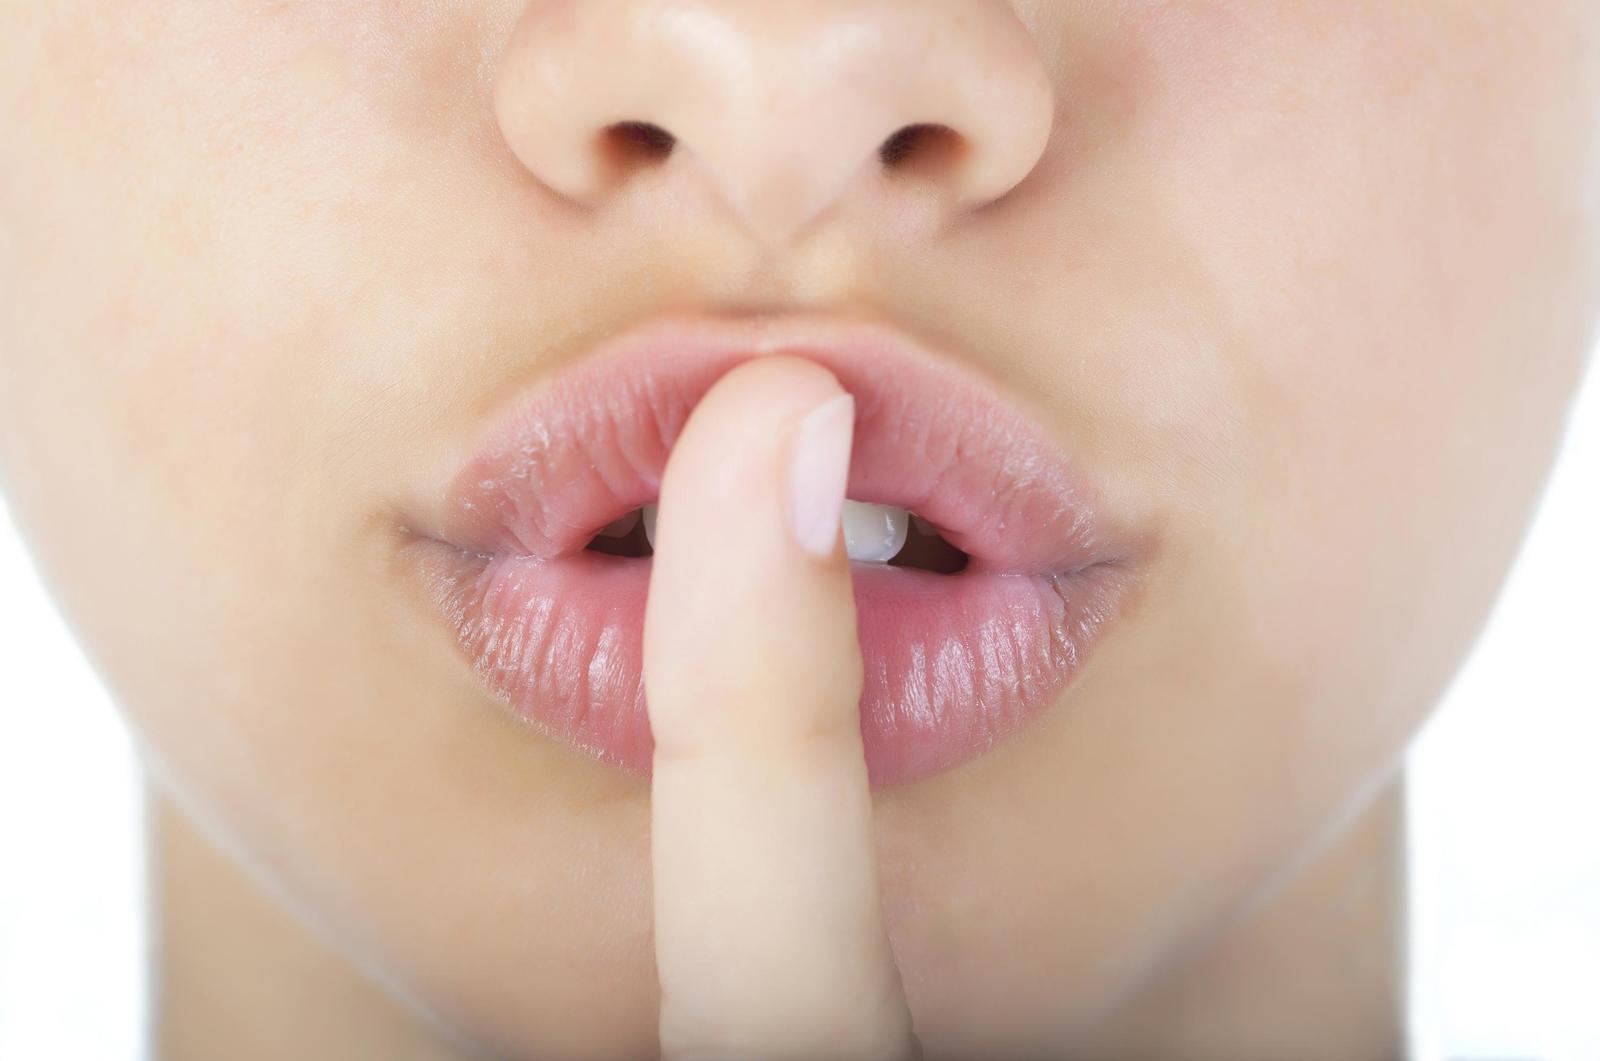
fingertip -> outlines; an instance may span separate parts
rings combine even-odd
[[[854,398],[848,393],[840,393],[826,399],[800,419],[790,438],[785,485],[786,517],[797,546],[813,557],[831,557],[838,552],[842,515],[847,489],[855,420]]]

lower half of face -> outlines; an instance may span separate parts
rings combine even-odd
[[[0,290],[0,452],[9,500],[59,597],[142,737],[156,775],[212,836],[283,891],[317,929],[480,1041],[524,1053],[648,1052],[655,1040],[646,781],[521,722],[478,678],[408,559],[416,531],[505,397],[582,363],[593,343],[662,314],[850,316],[913,333],[1034,423],[1092,484],[1102,512],[1144,544],[1127,592],[1068,687],[983,753],[877,791],[885,907],[918,1028],[929,1047],[1066,1044],[1257,888],[1394,764],[1483,620],[1536,498],[1585,357],[1593,300],[1594,17],[1562,4],[1262,4],[986,5],[1029,42],[1055,112],[1048,142],[1001,197],[961,213],[937,184],[851,177],[807,224],[759,239],[728,183],[758,200],[761,167],[683,150],[580,202],[528,164],[493,97],[547,7],[504,1],[398,14],[229,5],[0,15]],[[893,4],[771,5],[771,24],[707,0],[693,6],[747,47],[901,14]],[[615,58],[577,42],[577,67],[623,79]],[[714,111],[742,87],[731,82],[696,105]],[[776,131],[758,150],[797,150]]]

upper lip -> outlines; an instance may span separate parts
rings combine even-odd
[[[1091,565],[1131,560],[1138,542],[1112,526],[1083,470],[1039,427],[966,366],[883,323],[785,315],[739,319],[669,316],[603,341],[581,364],[549,376],[516,397],[490,423],[449,489],[437,536],[468,552],[555,560],[581,552],[600,527],[656,499],[670,446],[695,405],[720,376],[742,360],[780,352],[809,358],[828,368],[857,399],[858,431],[848,493],[852,499],[910,509],[933,524],[981,570],[1068,574]],[[608,436],[604,446],[592,443],[597,433]]]

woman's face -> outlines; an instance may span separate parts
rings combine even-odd
[[[449,0],[443,3],[95,4],[63,2],[0,8],[0,462],[13,511],[165,786],[191,815],[332,941],[470,1038],[524,1054],[648,1053],[656,1041],[646,781],[519,722],[480,682],[405,556],[504,403],[582,361],[596,342],[664,315],[868,320],[915,335],[1030,417],[1089,478],[1105,511],[1146,543],[1133,593],[1072,682],[1038,717],[969,762],[876,792],[885,911],[915,1019],[929,1049],[1064,1043],[1208,931],[1389,773],[1478,629],[1523,530],[1584,363],[1594,302],[1597,6],[1568,2],[896,0]],[[874,149],[901,124],[949,125],[896,170]],[[651,121],[678,137],[671,154],[605,139],[606,122]],[[1028,119],[1054,110],[1048,143],[1028,141]]]

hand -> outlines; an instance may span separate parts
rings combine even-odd
[[[802,359],[773,356],[746,363],[721,380],[695,410],[670,458],[662,488],[645,625],[644,676],[655,747],[652,802],[656,956],[661,990],[660,1038],[666,1057],[912,1057],[919,1052],[881,914],[870,801],[857,712],[863,674],[849,568],[839,532],[854,421],[853,402],[827,370]]]

